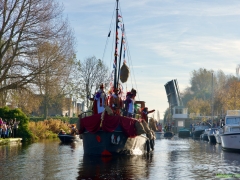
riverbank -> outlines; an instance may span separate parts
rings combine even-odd
[[[0,145],[5,145],[11,143],[20,143],[22,140],[22,138],[4,138],[6,139],[0,138]]]

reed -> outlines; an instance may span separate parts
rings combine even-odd
[[[66,133],[70,132],[70,124],[64,122],[60,120],[50,119],[51,120],[47,120],[35,122],[29,122],[29,129],[32,133],[34,137],[35,140],[42,139],[48,139],[57,138],[57,134],[59,133],[60,129],[63,129]]]

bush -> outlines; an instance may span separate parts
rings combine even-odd
[[[58,120],[60,120],[64,122],[68,122],[69,123],[70,122],[70,118],[68,117],[50,117],[46,119],[42,117],[30,117],[30,119],[29,117],[30,121],[36,122],[41,121],[53,119]]]
[[[46,139],[57,138],[57,134],[59,133],[60,129],[63,129],[66,133],[70,133],[70,124],[66,123],[65,123],[61,120],[49,119],[51,120],[47,120],[35,122],[29,122],[29,128],[30,130],[33,134],[35,140],[42,139]]]

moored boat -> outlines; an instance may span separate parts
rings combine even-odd
[[[190,130],[185,128],[181,128],[183,129],[180,129],[178,133],[178,137],[183,138],[190,137]]]
[[[197,125],[193,127],[192,135],[193,133],[192,137],[195,138],[200,138],[200,135],[205,131],[203,130],[207,129],[211,127],[208,125]]]
[[[220,135],[223,133],[223,129],[221,128],[220,128],[216,130],[214,135],[216,139],[216,143],[221,144],[221,139]]]
[[[168,132],[164,132],[164,138],[172,138],[174,135],[174,133],[170,131],[166,131]]]
[[[208,132],[208,139],[210,143],[216,143],[216,139],[215,136],[216,130],[219,128],[210,128]]]
[[[210,129],[205,129],[203,133],[200,135],[200,139],[205,141],[209,141],[208,136],[208,131],[209,133]]]
[[[155,131],[155,135],[156,139],[162,139],[164,135],[164,133],[159,131]]]
[[[240,110],[228,110],[225,119],[225,125],[223,128],[223,134],[220,135],[221,139],[221,143],[222,147],[223,150],[234,151],[240,152]]]

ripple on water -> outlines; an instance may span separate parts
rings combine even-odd
[[[221,151],[221,145],[213,145],[203,141],[188,139],[182,139],[174,137],[173,139],[163,139],[155,141],[155,148],[154,152],[140,156],[101,157],[83,156],[83,146],[81,143],[77,144],[71,144],[65,145],[55,141],[48,141],[36,143],[25,146],[0,146],[0,153],[1,163],[0,170],[0,174],[3,179],[32,179],[36,178],[41,179],[121,179],[168,179],[215,179],[220,174],[235,174],[236,176],[240,174],[240,154]]]

